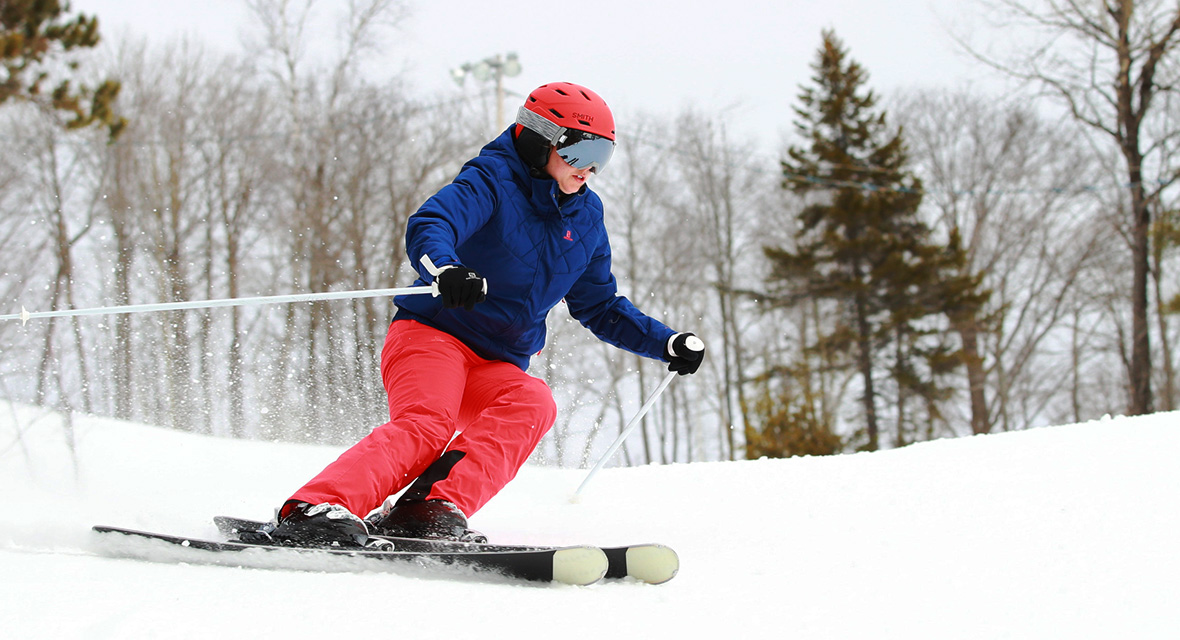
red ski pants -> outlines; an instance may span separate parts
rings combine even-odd
[[[310,504],[335,503],[362,517],[417,479],[446,452],[446,464],[432,466],[422,498],[449,500],[470,517],[512,479],[556,419],[556,408],[549,386],[510,363],[483,359],[451,335],[408,319],[391,323],[382,353],[381,372],[388,399],[390,420],[359,441],[291,497]]]

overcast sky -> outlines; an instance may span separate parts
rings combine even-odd
[[[672,115],[689,104],[723,117],[735,138],[755,138],[762,153],[779,149],[800,84],[807,83],[823,29],[831,27],[870,74],[870,86],[879,93],[905,87],[982,85],[988,73],[957,50],[947,29],[964,29],[971,0],[805,0],[793,2],[750,0],[647,2],[640,0],[592,0],[583,2],[547,3],[530,0],[411,0],[410,15],[391,36],[376,68],[403,70],[423,92],[473,92],[473,87],[460,88],[449,78],[449,69],[500,53],[517,52],[524,71],[505,82],[508,89],[522,95],[544,82],[566,80],[582,84],[600,93],[619,115],[636,110]],[[111,39],[127,33],[160,42],[188,33],[218,50],[235,51],[254,25],[243,0],[212,0],[160,3],[156,0],[72,0],[72,10],[98,15],[103,35]],[[323,42],[331,42],[335,30],[326,18],[312,27]],[[344,3],[326,0],[319,5],[327,12]],[[515,113],[516,101],[510,99],[508,113]],[[626,120],[617,123],[625,134]]]

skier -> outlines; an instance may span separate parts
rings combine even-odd
[[[406,295],[395,298],[397,308],[380,359],[391,418],[341,455],[281,506],[271,536],[276,542],[304,545],[363,545],[370,534],[483,542],[487,538],[467,528],[467,520],[512,479],[556,419],[556,405],[546,383],[525,373],[531,357],[544,345],[547,312],[564,299],[571,315],[607,343],[664,362],[681,375],[696,373],[705,353],[691,332],[676,332],[639,311],[629,300],[617,294],[601,200],[586,183],[610,161],[616,138],[612,112],[598,94],[572,83],[549,83],[534,90],[519,110],[517,121],[464,165],[455,180],[428,199],[408,221],[405,250],[419,274],[417,285],[437,284],[440,296]],[[376,509],[408,485],[396,503]]]

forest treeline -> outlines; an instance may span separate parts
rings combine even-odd
[[[775,126],[794,133],[776,156],[752,151],[764,145],[734,137],[723,116],[688,107],[677,113],[617,113],[621,140],[610,168],[592,185],[603,197],[621,291],[651,315],[704,338],[709,355],[699,374],[674,381],[623,451],[630,464],[836,453],[1174,408],[1178,225],[1170,150],[1180,132],[1170,91],[1179,11],[1166,3],[1096,2],[1124,10],[1072,15],[1072,4],[1021,13],[1036,28],[1079,44],[1029,66],[1018,57],[990,62],[1025,81],[1028,91],[1000,97],[966,89],[925,88],[878,94],[871,83],[872,60],[858,60],[831,30],[818,35],[813,71]],[[255,0],[249,3],[266,37],[250,54],[215,54],[192,40],[154,47],[132,37],[102,43],[82,69],[118,84],[100,84],[103,113],[26,96],[0,106],[0,297],[11,312],[408,286],[414,280],[402,244],[407,218],[492,136],[493,91],[423,95],[396,78],[375,83],[359,71],[374,30],[403,8],[390,0],[353,4],[340,55],[325,66],[305,59],[299,15],[277,10],[289,3]],[[385,400],[376,363],[393,308],[389,298],[0,322],[0,397],[218,435],[345,444],[385,420]],[[665,375],[661,367],[598,342],[559,307],[549,318],[549,340],[530,370],[553,387],[561,415],[535,457],[548,465],[583,466],[617,434]],[[1089,68],[1091,81],[1068,75]]]

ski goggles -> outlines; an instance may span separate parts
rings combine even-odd
[[[615,148],[615,142],[606,138],[593,134],[577,130],[567,129],[554,145],[557,153],[567,164],[579,170],[589,168],[596,174],[601,172],[609,161]]]
[[[601,173],[613,154],[615,142],[605,137],[579,130],[561,127],[538,114],[522,106],[518,112],[517,123],[543,136],[555,147],[558,154],[565,162],[576,169],[590,168],[594,173]]]

